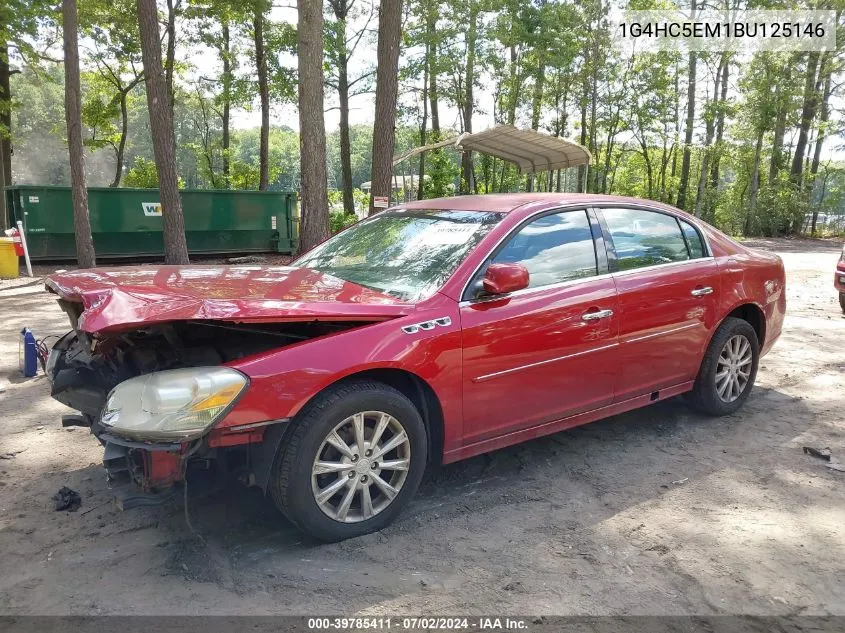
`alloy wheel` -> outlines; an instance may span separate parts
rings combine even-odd
[[[338,522],[353,523],[368,520],[388,507],[396,497],[404,484],[410,467],[411,451],[410,439],[400,422],[389,414],[378,411],[363,411],[346,418],[331,430],[318,449],[312,468],[312,490],[316,503],[323,513]]]
[[[736,334],[728,339],[722,349],[718,358],[715,379],[715,384],[717,395],[723,402],[730,403],[738,399],[747,388],[752,369],[753,354],[751,344],[743,334]]]

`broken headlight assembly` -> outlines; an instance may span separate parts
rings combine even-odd
[[[224,367],[202,367],[160,371],[132,378],[117,385],[109,395],[101,419],[102,426],[118,435],[140,440],[161,441],[184,441],[196,439],[205,434],[230,408],[249,383],[247,378],[236,370]]]

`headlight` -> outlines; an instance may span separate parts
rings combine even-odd
[[[162,371],[132,378],[117,385],[109,395],[101,420],[103,425],[113,429],[120,435],[143,440],[165,440],[178,441],[194,439],[203,435],[224,413],[246,387],[248,379],[238,371],[223,367],[205,367]]]

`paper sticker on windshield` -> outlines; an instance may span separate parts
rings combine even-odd
[[[441,222],[424,232],[420,237],[421,242],[427,244],[439,244],[458,245],[466,243],[472,236],[478,228],[478,224],[460,224],[445,222]]]
[[[145,216],[161,217],[162,213],[161,207],[161,203],[157,202],[142,202],[142,206],[143,210]]]
[[[477,229],[479,225],[475,224],[461,224],[442,222],[430,226],[418,234],[408,243],[406,248],[413,250],[432,247],[453,246],[459,246],[464,244],[469,241]]]

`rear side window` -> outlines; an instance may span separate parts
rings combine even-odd
[[[694,259],[704,257],[704,249],[701,237],[697,229],[687,222],[682,220],[678,220],[680,224],[688,245],[691,258]]]
[[[675,218],[669,215],[640,209],[608,208],[602,209],[616,252],[618,270],[627,270],[686,260],[690,259],[686,241]]]
[[[564,212],[547,215],[539,218],[521,228],[493,259],[493,263],[519,263],[526,267],[529,273],[529,287],[539,287],[575,279],[597,275],[597,264],[594,244],[588,218],[585,210]]]

